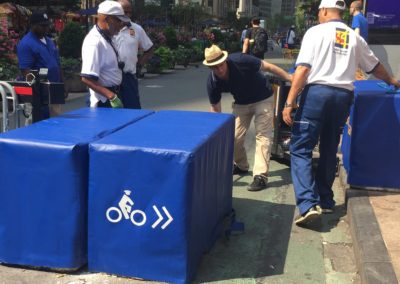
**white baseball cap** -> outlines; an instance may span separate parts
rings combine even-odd
[[[340,10],[345,10],[346,8],[346,6],[345,1],[341,0],[322,0],[319,6],[319,9],[324,8],[336,8]]]
[[[130,18],[124,14],[124,11],[120,3],[116,2],[117,1],[106,0],[99,4],[99,6],[97,12],[99,14],[109,15],[114,16],[118,18],[123,22],[130,22]]]

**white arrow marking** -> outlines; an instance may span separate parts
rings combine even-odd
[[[173,220],[172,216],[170,215],[167,209],[163,206],[162,208],[164,212],[169,219],[169,220],[160,227],[164,230]]]
[[[153,208],[157,215],[158,215],[158,220],[157,218],[156,222],[153,223],[152,228],[154,229],[163,219],[163,218],[159,211],[155,205],[153,205]]]

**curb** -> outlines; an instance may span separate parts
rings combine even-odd
[[[369,199],[369,194],[367,190],[354,189],[347,184],[347,174],[342,164],[339,171],[339,177],[342,188],[346,189],[345,197],[350,228],[357,265],[362,283],[368,284],[383,283],[394,284],[398,282],[393,266],[392,262],[383,239],[377,219]]]

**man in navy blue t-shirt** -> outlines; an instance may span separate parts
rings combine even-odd
[[[52,40],[46,36],[49,30],[50,21],[46,13],[40,12],[33,12],[30,19],[31,29],[21,40],[17,46],[17,52],[19,67],[21,70],[24,77],[33,70],[38,70],[41,68],[48,68],[48,80],[51,82],[62,82],[61,77],[60,60],[57,48]],[[60,113],[60,105],[51,105],[51,114],[56,115]],[[49,113],[48,106],[43,104],[43,114],[44,118],[49,118]]]
[[[244,146],[245,136],[250,125],[252,118],[254,117],[256,133],[256,143],[255,160],[253,170],[253,174],[254,180],[247,190],[254,191],[262,190],[267,187],[268,166],[270,155],[270,136],[273,128],[272,123],[273,113],[267,100],[272,95],[272,91],[265,77],[260,71],[268,71],[286,80],[291,81],[291,75],[279,67],[268,62],[246,54],[240,53],[235,53],[228,56],[227,52],[221,50],[217,45],[213,45],[205,50],[205,59],[202,63],[212,69],[207,82],[207,89],[212,112],[221,112],[221,105],[220,101],[222,92],[230,92],[234,98],[233,113],[236,117],[235,124],[235,134],[234,163],[233,174],[244,174],[248,172],[249,166],[246,153]]]

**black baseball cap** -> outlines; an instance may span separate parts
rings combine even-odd
[[[48,15],[44,12],[36,11],[37,12],[33,12],[30,18],[30,24],[33,25],[39,24],[42,25],[50,25],[50,23]]]

